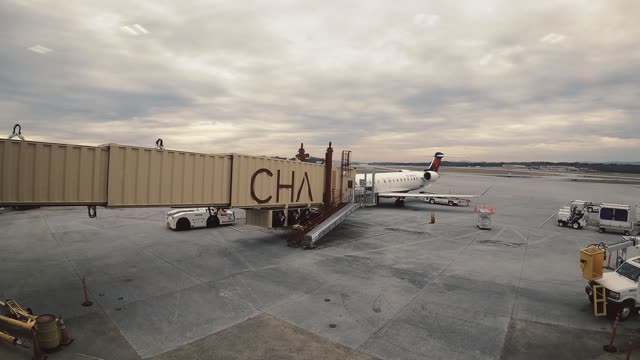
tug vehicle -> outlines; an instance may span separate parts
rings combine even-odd
[[[580,229],[587,226],[587,221],[588,217],[587,213],[588,209],[588,205],[587,202],[579,200],[574,200],[570,205],[562,207],[557,213],[557,222],[558,226],[564,227],[568,226],[574,229]]]
[[[221,225],[232,224],[236,222],[235,214],[232,210],[223,208],[215,208],[210,207],[206,208],[185,208],[173,210],[167,213],[167,227],[177,231],[187,230],[195,228],[212,228]]]

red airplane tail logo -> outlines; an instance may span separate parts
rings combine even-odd
[[[445,155],[441,152],[436,152],[432,161],[430,165],[426,171],[433,171],[437,173],[441,163],[442,159],[444,156]]]

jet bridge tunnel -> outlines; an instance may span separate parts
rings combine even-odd
[[[252,209],[281,209],[322,207],[324,192],[331,191],[334,202],[338,193],[342,194],[351,191],[354,171],[343,171],[344,167],[331,167],[332,176],[326,177],[324,165],[265,157],[236,154],[209,154],[111,144],[100,146],[89,146],[4,139],[0,139],[0,206],[87,206],[95,211],[95,206],[114,207],[184,207],[213,206]],[[325,188],[325,178],[332,182]]]

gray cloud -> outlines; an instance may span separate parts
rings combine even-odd
[[[47,1],[8,0],[0,5],[0,31],[5,39],[0,55],[0,124],[9,130],[14,122],[21,122],[29,139],[95,144],[112,142],[149,146],[160,136],[170,148],[207,152],[241,152],[270,155],[292,155],[301,141],[313,155],[321,155],[329,140],[339,148],[350,148],[358,160],[418,161],[438,150],[478,160],[638,160],[639,132],[640,29],[634,15],[640,12],[640,3],[628,0],[602,2],[564,1],[511,2],[497,1],[402,1],[306,2],[294,1],[264,2],[195,1],[189,4],[177,1],[70,1],[53,4]],[[144,27],[149,33],[130,31],[136,23]],[[51,52],[28,50],[35,46],[47,47]]]

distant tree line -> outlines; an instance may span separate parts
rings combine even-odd
[[[442,161],[442,167],[501,167],[504,165],[520,165],[535,169],[542,168],[544,169],[549,166],[575,167],[581,169],[587,169],[600,172],[613,173],[625,173],[640,174],[640,165],[613,163],[594,163],[572,162],[477,162],[455,161]],[[368,164],[374,165],[389,166],[422,166],[426,168],[429,166],[430,162],[409,162],[405,163],[395,162],[376,162]]]

